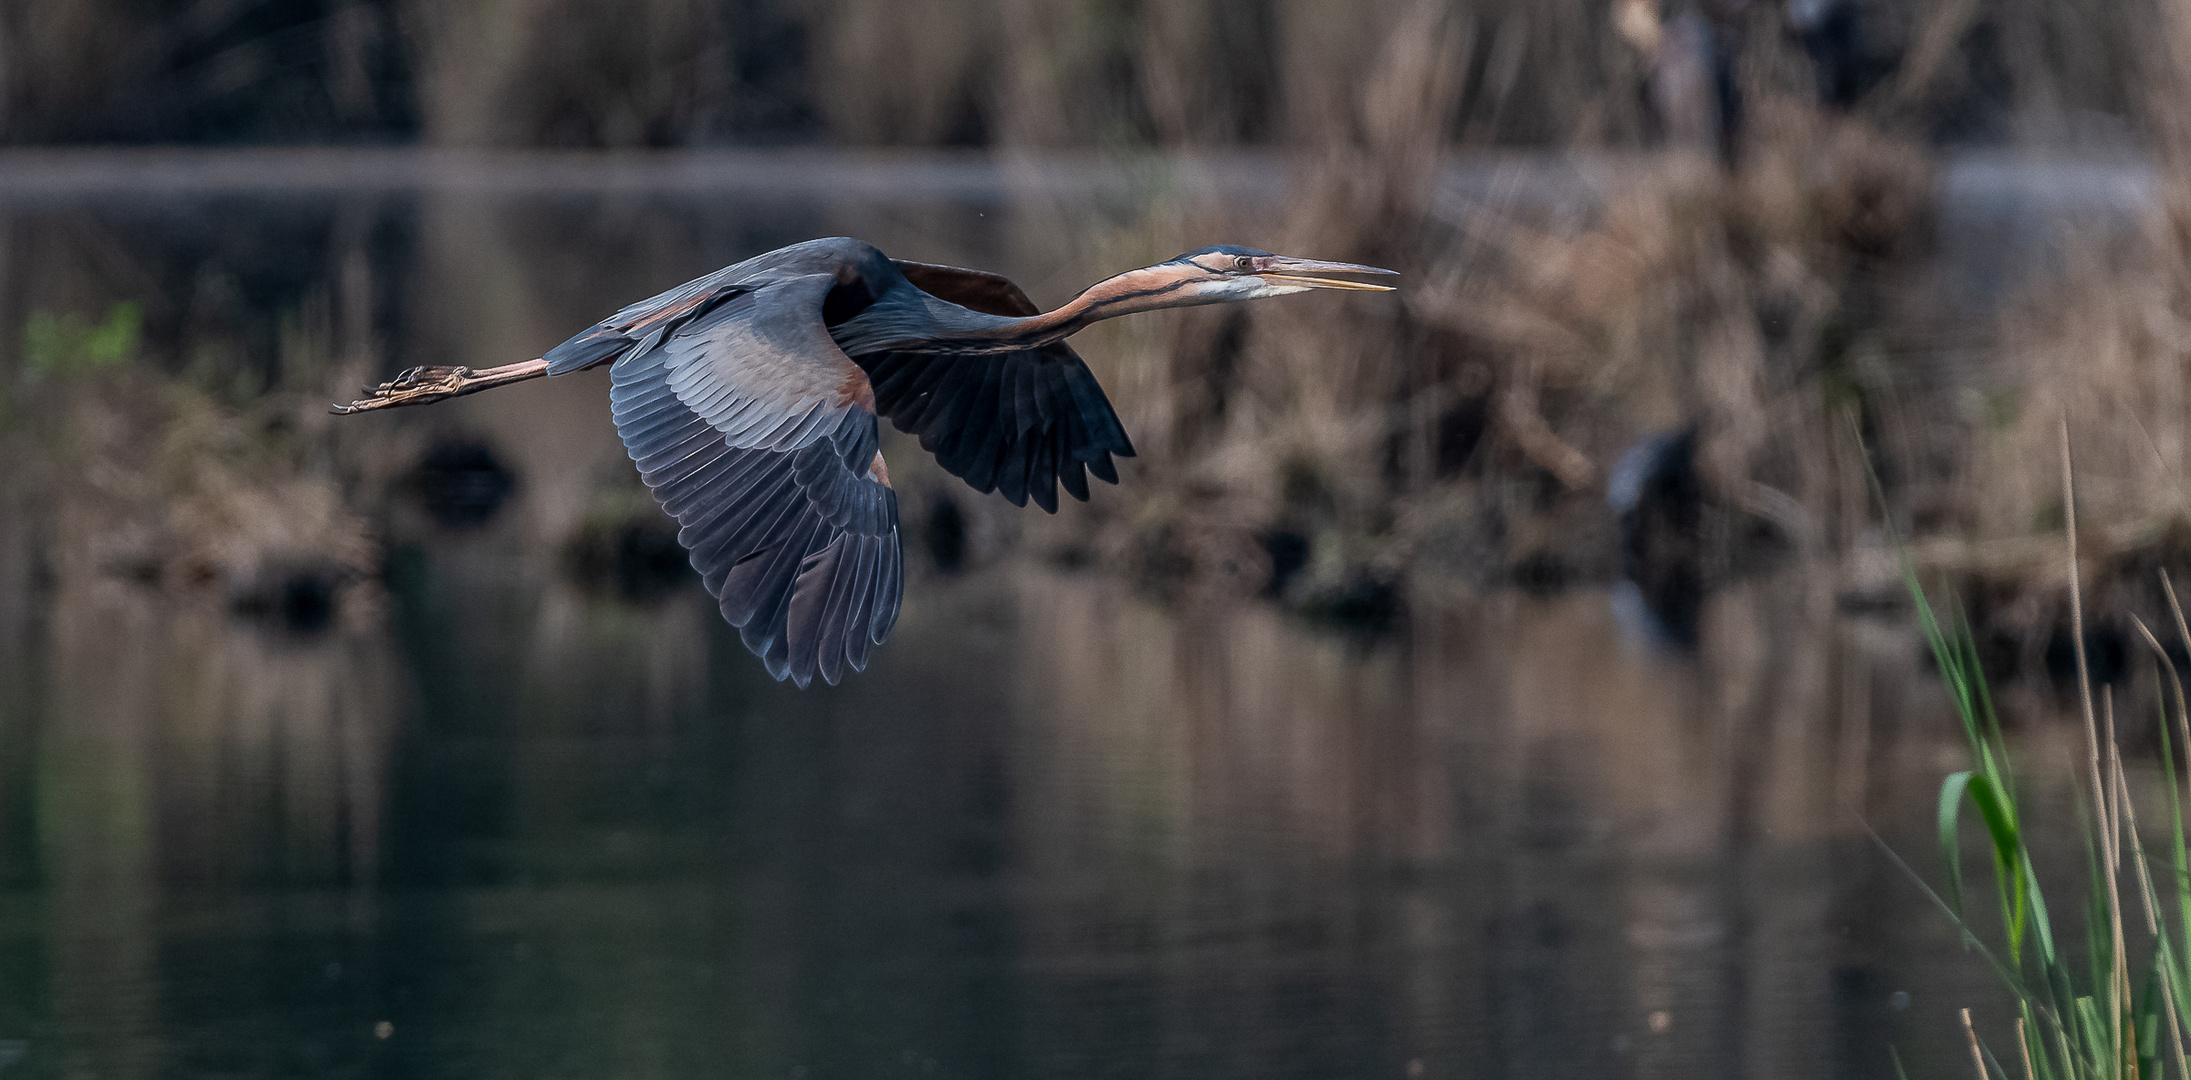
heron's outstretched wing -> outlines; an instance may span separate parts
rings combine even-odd
[[[551,372],[590,366],[612,356],[612,410],[621,438],[657,500],[680,524],[679,538],[724,615],[774,676],[807,685],[816,673],[834,685],[845,667],[864,669],[871,645],[883,641],[895,623],[903,591],[897,508],[876,446],[877,424],[865,376],[830,340],[820,312],[833,277],[810,274],[781,278],[705,278],[612,317],[547,354]]]
[[[1059,342],[1038,348],[1008,353],[891,352],[855,357],[873,383],[876,411],[918,438],[943,468],[985,493],[995,490],[1018,506],[1031,500],[1048,512],[1057,510],[1057,485],[1084,502],[1089,496],[1087,472],[1114,484],[1118,479],[1112,456],[1133,457],[1133,447],[1096,378],[1068,345]],[[897,268],[920,290],[976,311],[1016,318],[1039,314],[1039,310],[1018,286],[998,275],[961,268],[897,261]]]
[[[852,414],[832,435],[794,451],[731,448],[703,424],[688,423],[689,437],[663,449],[631,455],[660,504],[681,524],[678,536],[726,618],[774,677],[807,686],[817,672],[834,686],[846,668],[864,670],[871,646],[885,640],[896,622],[903,588],[896,496],[885,482],[875,444],[875,418],[870,414]]]

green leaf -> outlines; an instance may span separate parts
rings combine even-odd
[[[137,352],[141,335],[141,309],[136,302],[121,302],[110,309],[107,319],[101,325],[90,330],[83,340],[82,357],[88,367],[110,366],[133,357]]]
[[[2050,918],[2033,869],[2027,858],[2023,868],[2023,892],[2029,899],[2031,910],[2031,920],[2039,945],[2042,962],[2050,966],[2057,965],[2057,955],[2051,929]]]
[[[2028,910],[2026,883],[2029,877],[2022,872],[2026,859],[2014,808],[2006,793],[1989,776],[1975,776],[1968,782],[1968,793],[1979,810],[1993,843],[1997,878],[2002,884],[2008,900],[2004,914],[2008,919],[2009,953],[2012,958],[2020,956]]]
[[[81,319],[39,311],[30,313],[25,320],[22,355],[25,374],[33,378],[75,375],[117,365],[135,357],[140,349],[142,326],[141,307],[133,301],[115,304],[100,324],[88,327]]]
[[[1960,921],[1965,911],[1959,838],[1959,817],[1961,804],[1968,787],[1975,777],[1973,772],[1967,770],[1951,774],[1944,780],[1939,793],[1937,816],[1940,850],[1946,869],[1948,905]]]

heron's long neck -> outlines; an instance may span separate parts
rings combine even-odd
[[[1189,282],[1161,268],[1143,268],[1109,278],[1092,286],[1071,301],[1051,311],[1023,318],[985,314],[908,289],[921,304],[918,312],[889,313],[870,310],[876,317],[869,326],[852,327],[869,317],[865,313],[845,325],[855,337],[893,348],[942,348],[966,352],[1013,351],[1037,347],[1061,340],[1094,322],[1136,312],[1208,302],[1185,288]],[[848,342],[840,335],[840,343],[856,354],[864,341]]]

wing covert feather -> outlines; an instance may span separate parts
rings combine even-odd
[[[681,525],[678,538],[723,614],[774,677],[806,686],[817,674],[833,685],[847,668],[858,671],[894,626],[903,583],[896,497],[877,473],[877,417],[866,405],[866,375],[830,340],[821,313],[833,276],[816,273],[752,280],[701,279],[617,314],[549,354],[569,370],[613,356],[610,399],[619,435],[660,506]]]

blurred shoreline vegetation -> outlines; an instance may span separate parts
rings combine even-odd
[[[1396,29],[1442,19],[1456,27],[1454,107],[1423,134],[1450,144],[1547,148],[1639,147],[1681,124],[1650,113],[1682,95],[1667,86],[1644,89],[1656,58],[1698,41],[1738,59],[1744,88],[1798,91],[1875,115],[1933,142],[2047,142],[2149,128],[2177,106],[2152,90],[2157,38],[2176,0],[1818,0],[1657,4],[1635,0],[1176,0],[1167,4],[1127,0],[485,0],[462,4],[415,0],[202,0],[148,5],[137,0],[12,1],[0,13],[0,140],[9,143],[427,144],[448,146],[665,147],[748,144],[1131,148],[1330,145],[1360,121],[1354,106]]]
[[[1506,138],[1483,88],[1506,79],[1489,9],[1418,3],[1401,13],[1322,122],[1327,140],[1295,183],[1271,246],[1393,266],[1415,283],[1401,305],[1272,306],[1098,328],[1126,369],[1106,372],[1145,453],[1127,495],[1026,527],[1069,564],[1096,559],[1166,591],[1274,594],[1313,616],[1428,587],[1549,589],[1622,580],[1690,595],[1789,560],[1832,566],[1845,603],[1894,605],[1895,578],[1878,547],[1856,436],[1879,448],[1890,503],[1916,530],[1918,559],[1980,597],[1973,620],[2012,674],[2031,671],[2067,630],[2050,548],[2032,538],[2060,519],[2048,484],[2052,425],[2066,414],[2093,446],[2096,583],[2110,610],[2155,617],[2149,567],[2191,562],[2191,392],[2185,133],[2187,5],[2130,7],[1942,5],[1907,10],[1894,60],[1851,100],[1836,102],[1803,62],[1815,50],[1776,28],[1780,5],[1758,5],[1711,26],[1739,54],[1725,58],[1741,123],[1687,124],[1688,144],[1662,114],[1631,133],[1658,149],[1619,162],[1582,210],[1547,213],[1437,199],[1439,148]],[[2135,137],[2158,161],[2153,203],[2092,234],[2057,233],[2066,260],[2035,260],[2005,275],[2007,295],[1958,302],[1938,260],[1941,144],[1981,132],[2057,145]],[[1228,236],[1269,220],[1229,199],[1161,201],[1111,241],[1119,266],[1161,256],[1170,236]],[[1608,125],[1635,101],[1605,90],[1619,72],[1655,92],[1679,21],[1651,13],[1651,30],[1588,60],[1597,114]],[[1659,470],[1679,495],[1608,511],[1624,450],[1682,429],[1691,455]],[[2051,53],[2028,36],[2074,25],[2093,32]],[[1985,86],[2018,86],[1986,120]],[[2074,127],[2111,108],[2121,124]],[[1978,68],[2008,62],[2004,83]]]
[[[103,322],[93,325],[73,316],[58,316],[46,311],[34,311],[26,318],[22,356],[24,376],[29,379],[74,375],[109,367],[134,357],[139,349],[142,321],[141,308],[137,303],[125,301],[114,305]]]
[[[54,588],[97,591],[139,585],[184,601],[204,598],[241,615],[271,614],[291,629],[319,630],[340,614],[350,630],[369,625],[379,548],[333,467],[325,425],[303,419],[293,394],[261,398],[247,373],[204,358],[176,374],[144,362],[143,316],[138,302],[113,303],[100,321],[35,309],[24,317],[18,374],[0,398],[0,454],[15,465],[9,487],[39,509],[30,519]],[[295,626],[300,613],[312,626]]]
[[[992,148],[1007,167],[1097,154],[1149,165],[1146,199],[1090,216],[1031,193],[994,239],[1028,262],[1094,277],[1216,239],[1396,267],[1412,284],[1400,297],[1168,314],[1095,327],[1086,348],[1143,450],[1126,486],[1052,519],[996,507],[908,466],[908,505],[985,549],[1019,545],[1060,564],[1124,571],[1162,595],[1270,595],[1311,616],[1380,628],[1409,590],[1636,584],[1692,594],[1789,560],[1833,563],[1857,603],[1891,602],[1848,416],[1878,453],[1889,502],[1909,518],[1921,563],[1957,575],[1981,636],[2032,657],[2063,623],[2034,534],[2059,518],[2044,451],[2059,415],[2096,437],[2092,549],[2130,569],[2191,554],[2181,476],[2191,459],[2191,377],[2185,370],[2191,175],[2191,15],[2184,0],[1701,4],[1384,0],[1369,3],[815,0],[280,4],[188,3],[127,20],[119,0],[7,10],[6,142],[398,142],[467,147],[684,147],[755,144]],[[143,319],[154,367],[235,415],[322,433],[303,398],[342,393],[393,357],[388,313],[411,260],[482,284],[491,330],[421,301],[455,359],[512,348],[512,289],[535,287],[565,322],[613,303],[534,266],[550,249],[429,199],[415,227],[356,213],[279,238],[321,252],[329,284],[194,279]],[[1999,275],[2014,295],[1956,304],[1937,265],[1940,176],[1954,150],[1975,144],[2153,160],[2158,195],[2129,228],[2063,238],[2064,257]],[[1572,200],[1451,199],[1441,169],[1502,147],[1601,163]],[[1281,205],[1195,181],[1196,151],[1264,147],[1288,161]],[[24,355],[102,356],[109,324],[30,314]],[[1686,455],[1651,473],[1675,499],[1611,509],[1628,455],[1654,438]],[[330,450],[350,498],[376,515],[389,470]],[[611,213],[590,239],[653,265],[690,245],[624,234]],[[278,305],[281,327],[231,333],[229,312]],[[1026,282],[1046,299],[1086,281]],[[2151,612],[2143,595],[2105,608]],[[66,297],[133,295],[107,286]]]

